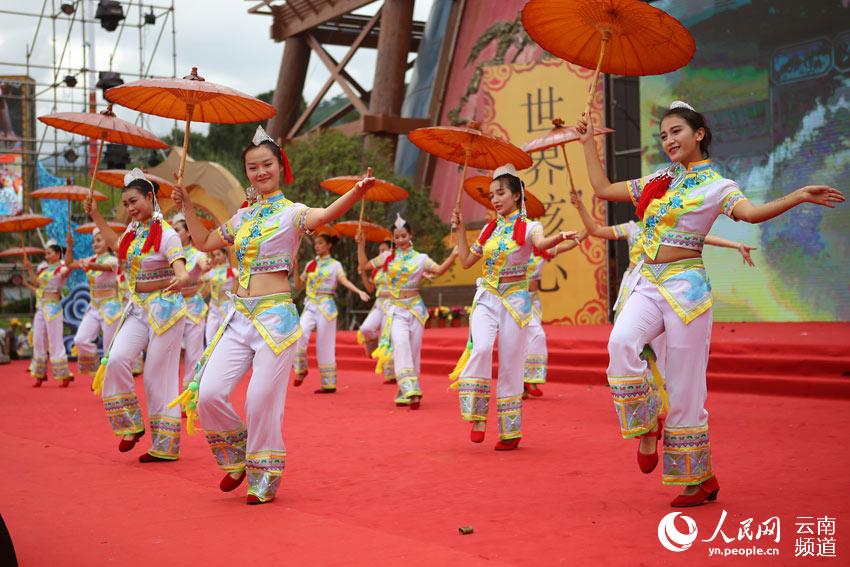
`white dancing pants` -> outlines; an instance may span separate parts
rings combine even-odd
[[[317,306],[310,302],[306,302],[300,318],[300,323],[302,330],[302,335],[298,342],[294,363],[295,374],[303,375],[307,374],[307,351],[310,337],[315,329],[316,335],[316,354],[320,377],[321,389],[330,390],[336,389],[337,377],[335,355],[335,350],[337,327],[337,322],[336,318],[329,320],[322,314]]]
[[[116,320],[111,324],[107,324],[98,310],[93,307],[89,307],[85,314],[75,335],[74,340],[78,355],[77,363],[78,373],[92,375],[96,372],[100,364],[96,342],[99,334],[103,335],[103,351],[107,351],[120,320]]]
[[[183,378],[183,387],[187,386],[192,380],[195,366],[200,359],[204,351],[205,331],[205,321],[194,322],[186,316],[184,316],[184,328],[182,342],[184,347]]]
[[[61,314],[52,320],[48,320],[43,313],[44,308],[40,307],[36,311],[33,321],[33,357],[30,367],[31,375],[40,380],[46,380],[48,356],[53,379],[62,380],[70,377],[67,356],[64,341],[64,320]]]
[[[391,338],[393,362],[397,383],[396,404],[409,404],[412,397],[421,397],[420,374],[421,348],[424,330],[424,326],[411,311],[399,306],[388,306],[392,311],[392,319]]]

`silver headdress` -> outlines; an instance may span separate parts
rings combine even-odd
[[[184,221],[185,223],[186,219],[185,215],[181,212],[176,212],[178,213],[174,214],[171,220],[171,224],[173,224],[179,221]]]
[[[49,239],[44,243],[44,247],[47,248],[53,246],[59,246],[59,243],[54,239]]]
[[[695,110],[692,106],[685,102],[680,100],[674,100],[669,107],[670,110],[677,108],[685,108],[695,112]]]
[[[400,213],[397,212],[396,218],[393,225],[395,229],[404,229],[407,222],[403,217],[401,217]]]
[[[252,145],[257,146],[266,141],[272,142],[273,144],[278,145],[265,131],[262,126],[258,126],[256,130],[252,139]]]
[[[99,228],[95,227],[94,229],[93,227],[92,235],[93,237],[99,235],[101,232]]]

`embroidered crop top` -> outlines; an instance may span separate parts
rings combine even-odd
[[[539,256],[533,253],[530,257],[528,267],[528,276],[527,276],[529,280],[542,280],[542,270],[544,261],[543,257]]]
[[[400,297],[401,291],[415,291],[419,289],[420,282],[426,272],[436,269],[439,265],[426,254],[415,251],[411,246],[404,250],[397,248],[394,257],[387,266],[386,275],[387,285],[393,297]]]
[[[630,248],[634,245],[641,230],[642,223],[632,221],[611,226],[614,236],[618,239],[626,239],[627,243]]]
[[[290,201],[279,190],[269,195],[261,195],[258,201],[248,207],[240,209],[224,224],[218,228],[219,234],[224,241],[234,246],[238,270],[239,285],[247,289],[252,275],[257,274],[284,271],[291,271],[292,258],[297,252],[302,235],[309,232],[306,228],[308,206]]]
[[[306,293],[307,297],[314,299],[319,295],[330,295],[335,293],[339,277],[345,275],[344,269],[340,262],[328,255],[323,258],[315,257],[316,265],[315,270],[306,273],[305,281]]]
[[[162,233],[160,246],[158,251],[153,249],[143,253],[142,248],[150,230],[150,222],[137,227],[136,234],[127,251],[127,284],[130,292],[135,293],[136,282],[148,282],[169,280],[175,275],[171,265],[178,260],[185,260],[183,248],[179,237],[176,232],[165,220],[161,221]],[[127,230],[132,230],[132,224]]]
[[[41,299],[46,293],[61,293],[64,283],[66,277],[68,272],[63,261],[52,264],[48,264],[44,261],[38,266],[37,279],[37,288],[36,295],[37,299]]]
[[[631,261],[637,262],[643,254],[654,260],[661,245],[702,251],[705,238],[719,214],[725,214],[734,220],[733,209],[740,202],[746,199],[735,182],[724,178],[714,168],[710,159],[691,164],[689,170],[677,163],[646,177],[629,181],[627,186],[632,200],[636,205],[647,182],[667,171],[674,177],[665,195],[649,204],[644,214],[643,225],[630,252]]]
[[[110,269],[104,271],[98,270],[86,270],[86,278],[91,292],[114,291],[117,295],[118,291],[118,267],[119,263],[117,257],[108,253],[103,253],[94,257],[93,263],[99,266],[105,266]]]
[[[494,287],[498,286],[500,278],[505,278],[517,276],[527,276],[530,257],[533,249],[532,239],[535,234],[542,236],[543,232],[542,225],[535,221],[526,221],[526,238],[523,246],[518,246],[513,237],[514,225],[519,213],[518,211],[506,218],[499,216],[494,230],[482,248],[477,239],[469,249],[474,254],[483,257],[482,276],[485,282]]]
[[[209,283],[210,297],[211,304],[220,305],[227,300],[226,291],[231,291],[234,278],[227,275],[228,265],[220,265],[214,267],[202,277]]]
[[[182,248],[186,259],[186,270],[190,278],[190,287],[197,286],[200,282],[202,274],[201,264],[204,254],[192,245],[191,244]]]

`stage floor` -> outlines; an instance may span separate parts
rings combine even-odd
[[[135,458],[148,448],[149,436],[130,454],[119,453],[98,399],[89,392],[85,378],[62,390],[53,382],[34,390],[21,361],[0,370],[0,444],[7,481],[0,483],[0,509],[13,538],[21,565],[226,565],[273,564],[322,566],[567,565],[701,565],[709,562],[709,548],[779,547],[780,557],[747,557],[747,565],[819,562],[813,559],[794,561],[797,517],[837,517],[837,557],[848,557],[850,509],[849,462],[846,435],[850,427],[850,404],[845,400],[710,391],[711,435],[715,468],[722,487],[717,503],[683,511],[697,522],[700,537],[689,550],[677,554],[661,547],[656,531],[678,489],[661,485],[659,472],[641,475],[635,462],[636,441],[620,439],[607,386],[558,382],[544,386],[545,396],[525,403],[523,442],[515,452],[495,453],[495,422],[491,419],[487,440],[479,446],[468,442],[468,425],[459,420],[455,393],[448,391],[445,374],[426,374],[422,409],[417,412],[393,406],[393,387],[385,385],[370,371],[340,368],[340,391],[335,395],[313,395],[318,379],[314,368],[302,388],[289,388],[285,424],[288,459],[285,477],[276,502],[256,508],[244,505],[244,486],[229,495],[218,491],[219,472],[203,436],[185,437],[179,462],[139,464]],[[729,514],[721,528],[734,539],[743,520],[753,517],[753,527],[775,515],[781,519],[781,541],[701,542],[712,535],[724,510]],[[245,380],[236,393],[237,408],[242,410]],[[458,535],[459,526],[473,525],[473,535]],[[448,329],[429,335],[434,339],[457,331]],[[453,365],[454,352],[442,355]]]

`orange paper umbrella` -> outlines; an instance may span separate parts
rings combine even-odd
[[[352,238],[356,237],[359,226],[366,240],[373,242],[382,242],[388,240],[392,240],[392,236],[389,230],[377,224],[366,221],[362,221],[362,225],[354,221],[343,221],[335,224],[334,227],[340,235]]]
[[[106,90],[105,97],[112,102],[145,113],[186,122],[184,135],[183,150],[177,176],[178,184],[182,184],[182,180],[189,143],[190,125],[192,121],[229,124],[264,121],[274,116],[276,112],[273,106],[251,96],[231,88],[207,81],[197,74],[197,67],[193,67],[191,74],[179,79],[150,79],[131,82]]]
[[[571,190],[575,192],[575,187],[573,178],[565,147],[567,143],[573,142],[579,140],[580,136],[577,130],[573,127],[565,127],[563,119],[558,118],[553,121],[554,128],[546,134],[527,143],[523,148],[525,151],[530,153],[540,151],[559,146],[561,149]],[[601,127],[594,130],[595,135],[601,135],[613,133],[613,129]]]
[[[696,47],[693,37],[680,22],[663,11],[640,0],[530,0],[522,10],[522,22],[529,35],[544,49],[565,60],[589,69],[595,68],[585,112],[587,115],[600,70],[612,74],[638,76],[668,73],[686,65],[693,57]]]
[[[68,231],[70,234],[71,228],[71,201],[83,201],[90,197],[97,201],[107,200],[106,196],[98,191],[92,189],[70,184],[70,179],[68,179],[68,184],[63,186],[55,186],[43,188],[32,192],[31,196],[35,198],[46,199],[53,199],[66,200],[68,203]]]
[[[43,255],[45,251],[41,248],[39,248],[28,246],[24,246],[22,247],[13,247],[0,252],[0,257],[21,257],[31,255]]]
[[[52,223],[53,219],[47,216],[32,214],[25,214],[21,215],[5,217],[0,217],[0,232],[6,233],[9,232],[23,232],[43,227]]]
[[[97,179],[110,186],[124,188],[124,176],[131,170],[115,169],[98,171]],[[158,176],[149,173],[145,173],[145,177],[159,185],[159,189],[157,199],[170,198],[174,187],[172,183]]]
[[[90,190],[94,189],[94,180],[98,170],[104,144],[107,141],[112,143],[123,144],[137,147],[162,149],[167,148],[167,144],[158,139],[154,134],[133,124],[116,117],[110,104],[105,110],[99,113],[64,112],[38,117],[40,121],[55,128],[99,140],[99,145],[93,171],[91,173]]]
[[[335,225],[323,225],[315,231],[316,235],[321,235],[333,237],[338,238],[341,236],[337,230]]]
[[[470,122],[468,127],[428,127],[416,129],[408,133],[409,140],[421,149],[435,156],[463,165],[461,179],[465,179],[467,166],[490,170],[511,163],[519,170],[531,167],[532,161],[527,153],[507,141],[482,133],[475,122]],[[463,185],[462,181],[457,194],[457,204],[460,205]]]
[[[464,180],[463,186],[465,192],[477,202],[490,210],[495,210],[490,198],[490,185],[492,181],[491,177],[487,176],[474,176]],[[534,219],[542,217],[545,213],[545,207],[541,201],[529,191],[525,189],[526,210],[526,214],[528,218]]]
[[[374,184],[366,193],[361,203],[360,212],[360,222],[362,222],[365,209],[365,201],[372,201],[391,202],[404,200],[408,197],[409,193],[404,189],[390,182],[380,179],[376,179]],[[336,194],[343,195],[352,189],[362,178],[357,176],[341,176],[324,180],[319,184],[324,188]],[[371,167],[367,173],[367,175],[371,175]]]
[[[89,234],[93,233],[94,229],[97,228],[96,224],[92,222],[77,226],[75,229],[76,232],[84,234]],[[112,230],[119,234],[123,233],[126,229],[127,225],[125,224],[113,221],[108,221],[107,223]]]

